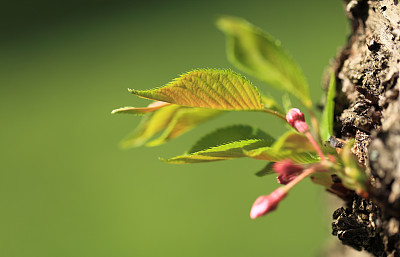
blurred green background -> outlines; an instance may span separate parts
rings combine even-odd
[[[0,65],[1,159],[0,198],[2,209],[0,213],[0,257],[90,256],[315,256],[330,235],[329,216],[324,207],[324,190],[306,181],[294,189],[276,212],[254,221],[249,218],[250,206],[259,195],[268,193],[278,186],[273,176],[261,178],[252,175],[265,164],[261,161],[247,159],[192,165],[170,165],[157,160],[158,156],[169,157],[183,153],[201,136],[221,126],[240,123],[256,125],[276,136],[282,134],[284,127],[276,118],[256,113],[231,113],[205,124],[164,146],[121,151],[117,143],[138,124],[140,118],[127,115],[109,115],[112,109],[124,106],[142,106],[149,103],[128,93],[126,88],[145,89],[163,85],[183,72],[196,68],[234,68],[226,61],[224,37],[212,23],[219,13],[244,17],[278,38],[303,69],[312,87],[312,99],[318,103],[322,93],[320,80],[324,69],[346,39],[347,23],[340,1],[267,1],[263,0],[201,1],[42,1],[16,1],[4,3],[1,11]],[[270,90],[265,85],[249,77],[263,91]]]

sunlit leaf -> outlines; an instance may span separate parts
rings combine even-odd
[[[173,139],[190,130],[201,123],[218,116],[225,112],[223,111],[211,109],[197,108],[189,108],[183,107],[177,111],[165,130],[162,135],[158,138],[147,143],[146,146],[157,146],[163,144],[172,139]]]
[[[334,72],[330,72],[330,81],[327,95],[326,102],[322,115],[321,126],[320,128],[322,140],[327,140],[332,136],[333,136],[334,109],[335,105],[334,98],[335,100],[336,86],[335,76]]]
[[[316,152],[315,148],[314,147],[306,136],[297,132],[291,131],[289,131],[284,134],[277,139],[273,146],[273,147],[276,151],[285,150],[292,150],[298,152]]]
[[[281,136],[272,146],[265,147],[249,151],[245,151],[246,155],[249,157],[256,159],[274,162],[280,161],[286,159],[290,159],[296,163],[312,163],[320,161],[320,159],[316,153],[315,155],[315,149],[305,136],[296,132],[290,131]]]
[[[208,108],[223,110],[263,110],[264,108],[259,91],[244,77],[239,74],[229,70],[222,70],[204,69],[202,70],[195,70],[182,75],[178,78],[163,87],[142,91],[130,89],[129,91],[134,94],[141,97],[175,104],[184,106]]]
[[[157,101],[152,103],[146,107],[125,107],[113,110],[111,113],[112,114],[120,113],[133,114],[138,114],[138,115],[156,111],[157,110],[159,109],[167,106],[171,104],[169,103],[168,103],[160,101]]]
[[[156,134],[166,128],[178,110],[183,107],[176,105],[170,105],[156,111],[152,113],[147,114],[143,117],[141,122],[134,132],[129,135],[121,141],[120,146],[123,148],[128,148],[141,146],[145,143]]]
[[[274,142],[273,138],[266,133],[248,126],[237,125],[224,128],[211,133],[201,139],[189,150],[187,154],[168,159],[161,159],[166,162],[178,164],[183,163],[197,163],[232,159],[246,157],[244,151],[248,151],[262,147],[269,146]]]
[[[368,179],[364,169],[360,165],[356,157],[351,150],[354,145],[354,140],[350,140],[343,148],[340,154],[340,158],[344,165],[343,169],[337,174],[341,179],[344,186],[349,189],[357,191],[366,191],[366,186]]]
[[[261,170],[254,174],[257,175],[255,176],[261,177],[272,174],[276,174],[273,169],[274,162],[268,162],[266,166]]]
[[[316,155],[309,152],[298,152],[291,150],[284,150],[278,151],[271,147],[264,147],[245,152],[247,156],[255,159],[276,162],[287,159],[289,159],[296,163],[305,164],[319,162],[320,158]]]
[[[219,29],[225,33],[227,41],[227,52],[229,60],[240,69],[247,73],[252,75],[272,85],[281,90],[284,90],[292,94],[300,100],[305,105],[309,107],[312,105],[309,94],[308,84],[302,72],[298,66],[288,54],[284,51],[279,42],[268,34],[243,19],[234,17],[224,16],[217,20],[217,25]]]
[[[191,154],[178,156],[170,159],[160,159],[164,161],[164,162],[177,164],[206,162],[224,160],[234,159],[243,157],[247,157],[246,156],[243,151],[248,150],[257,149],[265,145],[265,141],[257,139],[251,139],[245,140],[237,141],[218,146],[212,147],[208,149],[201,151],[196,152]]]
[[[187,153],[193,153],[207,149],[213,147],[231,142],[252,139],[257,139],[264,140],[267,145],[271,145],[275,140],[274,138],[269,135],[258,128],[246,125],[234,125],[218,129],[206,135],[196,142]]]

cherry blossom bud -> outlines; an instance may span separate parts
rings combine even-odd
[[[304,133],[308,131],[309,129],[308,125],[305,123],[305,119],[304,115],[300,110],[296,108],[293,108],[287,113],[286,118],[287,122],[293,127],[297,129],[300,133]]]
[[[296,121],[305,121],[304,114],[297,108],[291,108],[293,109],[289,110],[286,116],[286,119],[289,124],[290,124],[293,128]]]
[[[254,203],[251,209],[250,216],[253,219],[264,215],[276,209],[278,204],[281,200],[285,198],[286,194],[282,187],[281,187],[272,192],[270,195],[266,196],[259,196]]]
[[[275,172],[279,174],[277,178],[278,183],[285,185],[287,184],[295,178],[303,171],[303,167],[299,165],[294,164],[291,160],[284,160],[274,164],[273,168]]]

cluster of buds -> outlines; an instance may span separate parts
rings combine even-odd
[[[299,182],[317,170],[313,167],[306,168],[301,165],[295,164],[290,160],[283,160],[273,165],[273,170],[278,174],[277,179],[278,183],[285,185],[278,188],[268,195],[263,195],[257,198],[251,209],[250,216],[253,219],[264,215],[276,209],[279,203],[284,199],[291,188]],[[305,134],[309,139],[316,149],[321,158],[322,161],[326,160],[319,146],[309,132],[309,128],[305,120],[304,115],[298,108],[293,108],[286,114],[286,119],[289,124],[301,133]]]
[[[280,201],[284,199],[289,191],[299,182],[317,170],[312,167],[308,168],[304,168],[300,165],[295,165],[292,161],[288,160],[284,160],[276,163],[273,167],[274,171],[279,174],[278,175],[277,179],[280,184],[284,184],[284,186],[278,188],[270,194],[261,196],[257,198],[253,205],[251,209],[250,216],[253,219],[264,215],[276,209]]]
[[[351,152],[352,143],[347,143],[340,154],[340,158],[345,167],[337,164],[336,157],[331,155],[325,156],[318,144],[311,134],[309,127],[305,121],[304,115],[298,108],[293,108],[287,113],[286,118],[287,122],[299,132],[305,135],[313,146],[321,159],[320,163],[304,165],[295,164],[292,160],[283,160],[275,163],[272,168],[278,174],[277,181],[284,186],[277,189],[270,194],[261,196],[257,198],[252,207],[250,214],[252,219],[262,216],[276,209],[278,205],[286,196],[292,187],[305,178],[311,175],[312,181],[325,187],[331,192],[344,199],[347,199],[353,190],[358,194],[364,198],[368,197],[368,179],[365,173],[354,156]],[[332,181],[332,174],[336,174],[342,180],[339,182]]]

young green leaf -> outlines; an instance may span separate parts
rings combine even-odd
[[[237,125],[235,126],[227,127],[216,131],[204,137],[200,140],[189,150],[187,154],[168,159],[160,159],[165,162],[178,164],[189,163],[195,163],[225,160],[246,157],[243,151],[248,151],[271,145],[274,141],[272,137],[265,133],[248,126]]]
[[[222,70],[204,69],[202,70],[196,70],[186,73],[163,87],[154,89],[141,91],[130,89],[129,91],[134,94],[141,97],[175,104],[184,106],[208,108],[223,110],[264,110],[264,108],[259,91],[244,77],[239,74],[229,70]]]
[[[164,162],[177,164],[196,163],[216,161],[223,160],[235,159],[237,158],[246,157],[243,151],[248,150],[257,149],[265,145],[265,141],[258,139],[251,139],[245,140],[236,141],[222,145],[209,148],[205,150],[196,152],[191,154],[174,157],[170,159],[166,159],[160,158]]]
[[[186,153],[191,154],[197,152],[220,145],[232,142],[237,141],[252,139],[258,139],[266,141],[266,145],[271,145],[275,140],[273,137],[258,128],[246,125],[234,125],[218,129],[206,135],[196,142]]]
[[[285,150],[292,150],[298,152],[312,152],[312,153],[316,152],[316,151],[314,147],[306,136],[297,132],[293,131],[288,131],[290,132],[287,132],[277,139],[273,146],[273,147],[276,151]]]
[[[227,41],[227,52],[229,60],[240,69],[247,73],[252,75],[282,90],[289,92],[299,99],[306,107],[311,107],[312,103],[309,94],[308,84],[302,72],[298,66],[288,54],[284,51],[279,42],[263,31],[243,19],[234,17],[224,16],[217,20],[217,25],[220,30],[225,33]]]
[[[286,159],[290,159],[297,163],[312,163],[320,161],[319,157],[315,153],[315,149],[309,141],[305,135],[290,131],[281,136],[273,145],[269,147],[265,147],[245,152],[247,156],[252,158],[274,162]]]
[[[321,127],[320,129],[321,133],[322,140],[328,140],[333,134],[334,110],[335,104],[334,100],[336,91],[336,85],[335,76],[334,72],[331,71],[330,76],[330,80],[326,101],[326,103],[322,114]]]
[[[160,101],[156,101],[145,107],[125,107],[117,109],[115,109],[110,113],[113,114],[119,113],[134,114],[140,115],[143,114],[153,112],[159,109],[167,106],[171,104],[169,103],[168,103]]]
[[[344,164],[344,168],[337,174],[341,179],[344,186],[349,189],[354,190],[357,192],[364,191],[365,193],[368,179],[364,169],[360,165],[356,157],[351,150],[354,145],[354,140],[349,141],[342,149],[340,154],[340,158]]]
[[[146,146],[157,146],[163,144],[172,139],[173,139],[190,130],[201,123],[218,116],[225,112],[224,111],[218,110],[199,108],[192,108],[182,107],[177,111],[165,130],[162,135],[158,138],[147,143]]]
[[[278,151],[272,147],[261,147],[263,148],[254,149],[250,151],[245,151],[245,153],[248,157],[260,160],[275,162],[277,162],[282,160],[289,159],[296,163],[305,164],[319,162],[320,158],[315,154],[308,152],[297,152],[293,150],[284,150]]]
[[[125,149],[140,146],[147,142],[151,138],[156,134],[166,128],[178,110],[183,107],[176,105],[169,105],[154,112],[147,114],[143,117],[141,122],[134,132],[133,132],[120,142],[120,146]]]

